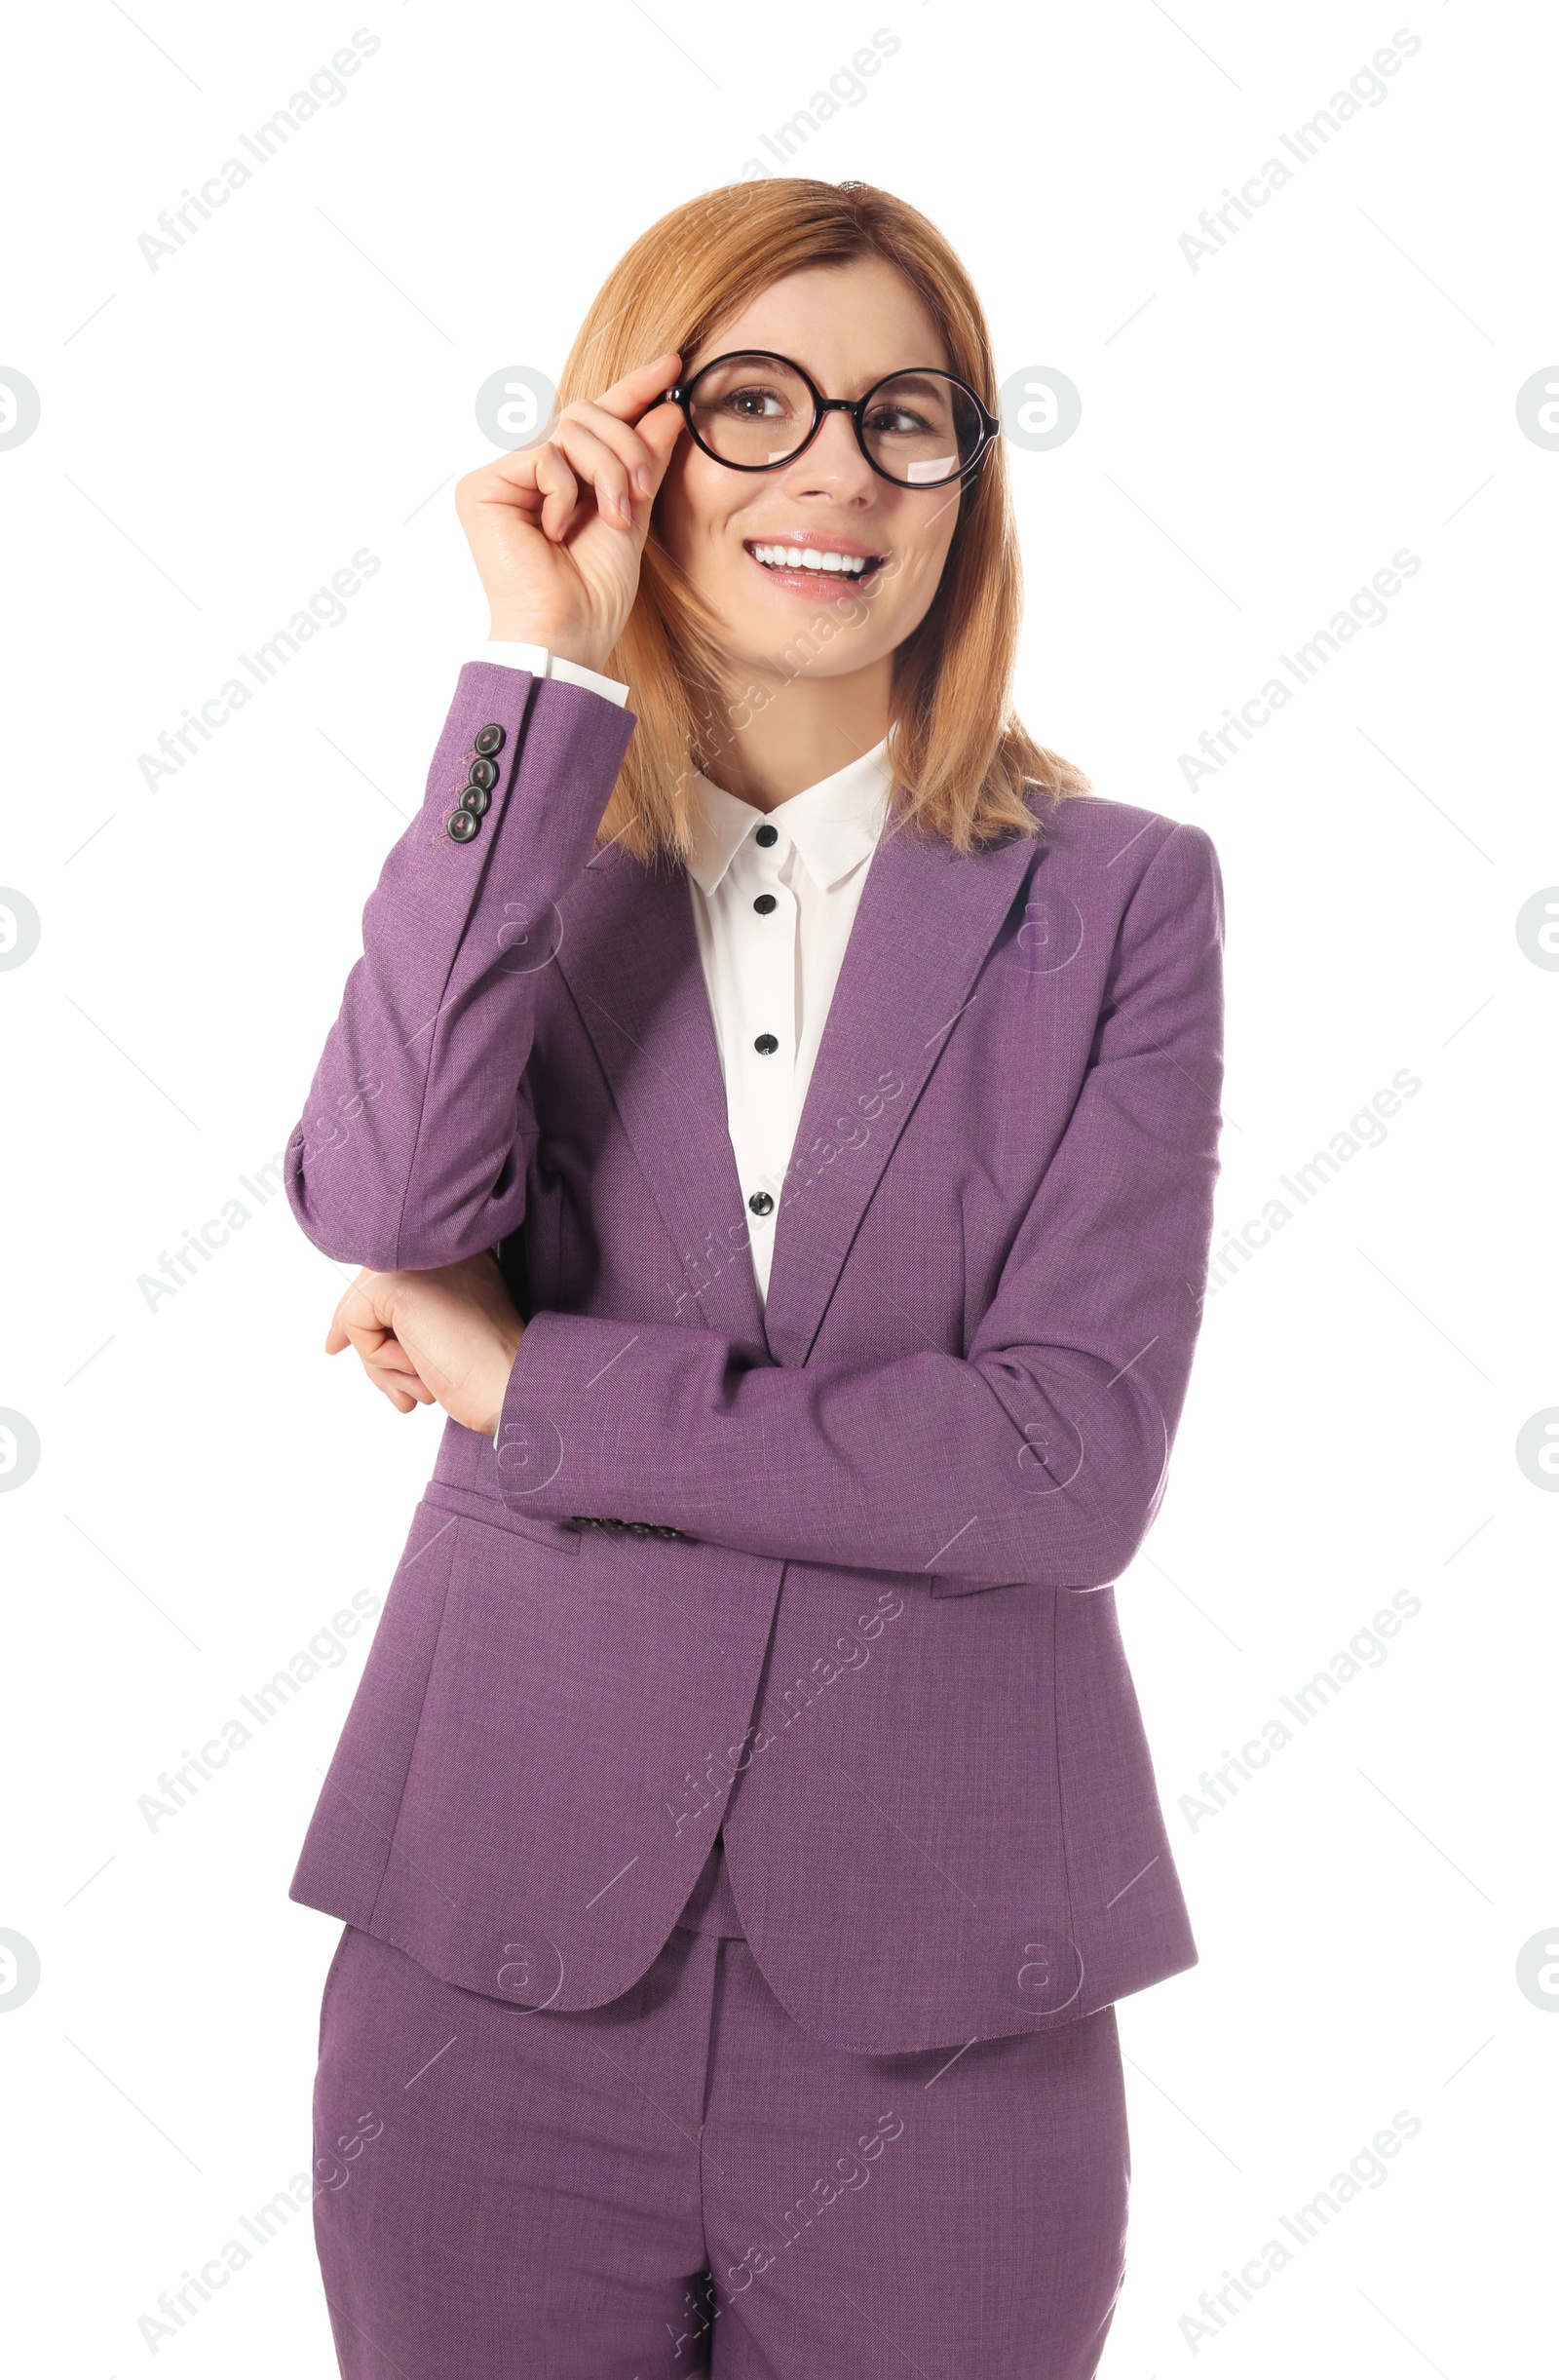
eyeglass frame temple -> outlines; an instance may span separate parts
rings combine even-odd
[[[850,415],[861,454],[875,472],[892,485],[938,487],[972,479],[1003,426],[964,377],[939,366],[912,366],[885,375],[856,401],[825,398],[802,365],[776,351],[742,350],[710,359],[696,374],[652,400],[645,412],[673,402],[682,409],[690,434],[700,448],[724,468],[753,475],[784,467],[805,452],[820,432],[826,412],[842,411]],[[803,380],[813,400],[816,419],[804,441],[779,463],[758,465],[737,464],[714,453],[704,442],[693,423],[688,402],[691,389],[717,364],[747,355],[785,365]],[[878,465],[866,446],[862,424],[864,408],[882,386],[919,370],[948,379],[962,390],[975,406],[981,423],[981,441],[970,460],[942,481],[918,483],[894,479]]]

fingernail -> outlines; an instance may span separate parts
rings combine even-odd
[[[633,476],[634,483],[640,494],[647,495],[652,492],[653,482],[653,473],[649,465],[641,465],[635,469]]]

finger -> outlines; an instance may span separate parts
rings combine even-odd
[[[462,478],[456,484],[455,504],[458,516],[465,521],[478,506],[497,504],[535,516],[542,502],[536,486],[536,462],[546,443],[544,439],[533,445],[509,452]]]
[[[593,425],[572,414],[556,426],[549,444],[571,460],[579,480],[590,485],[602,518],[610,526],[648,531],[648,510],[658,494],[678,437],[685,425],[680,408],[667,406],[644,418],[634,436],[644,460],[634,466],[631,477],[617,478],[624,470],[615,441],[608,446],[604,428],[597,443]],[[611,470],[604,469],[600,457],[608,452],[615,458]]]
[[[552,542],[560,542],[574,517],[579,497],[578,483],[562,452],[550,441],[547,445],[537,450],[535,461],[536,484],[545,497],[539,521],[543,531]]]
[[[623,376],[593,401],[595,404],[625,420],[636,420],[645,409],[674,384],[680,369],[681,359],[678,351],[666,351]]]
[[[350,1342],[360,1352],[372,1352],[394,1336],[394,1324],[386,1318],[368,1309],[357,1314],[345,1313],[340,1316],[340,1326]]]
[[[339,1308],[325,1339],[325,1353],[332,1354],[343,1352],[350,1346],[356,1346],[361,1353],[364,1343],[371,1343],[376,1333],[380,1338],[385,1334],[382,1326],[370,1322],[345,1319]]]
[[[455,500],[457,512],[481,501],[514,501],[536,492],[536,462],[552,439],[556,425],[551,425],[535,442],[500,456],[458,481]],[[668,351],[622,378],[601,396],[589,401],[578,401],[625,422],[636,419],[674,383],[681,360],[676,351]]]
[[[589,486],[603,519],[630,529],[634,523],[632,492],[629,483],[629,465],[583,421],[565,416],[553,432],[551,444],[568,461],[577,480]]]
[[[658,492],[679,437],[688,426],[680,406],[667,404],[643,417],[638,426],[638,434],[650,450],[653,479],[648,493],[652,500]]]
[[[347,1315],[340,1318],[340,1328],[349,1344],[364,1359],[377,1353],[381,1347],[394,1338],[393,1328],[388,1323],[372,1316],[358,1318]]]
[[[415,1403],[435,1402],[434,1395],[399,1342],[392,1335],[386,1335],[377,1347],[360,1345],[358,1350],[364,1371],[371,1382],[394,1401],[408,1396]]]
[[[656,467],[653,449],[634,428],[592,403],[582,402],[567,408],[561,421],[575,423],[591,435],[619,460],[635,493],[650,495],[656,484]]]
[[[349,1314],[360,1323],[375,1314],[373,1302],[364,1286],[376,1278],[370,1269],[363,1268],[339,1300],[328,1328],[323,1351],[329,1354],[341,1353],[351,1343],[346,1326],[346,1319]]]
[[[363,1368],[376,1378],[393,1378],[408,1385],[414,1383],[421,1387],[426,1385],[422,1380],[418,1365],[398,1340],[391,1338],[375,1349],[359,1350]]]

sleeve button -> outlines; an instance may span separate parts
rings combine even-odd
[[[459,844],[470,843],[479,832],[479,820],[465,808],[458,808],[449,818],[446,827],[447,836]]]
[[[492,722],[483,726],[475,738],[475,750],[480,757],[489,758],[501,750],[506,741],[506,731],[500,723]]]

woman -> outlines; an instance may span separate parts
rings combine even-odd
[[[1200,828],[1095,797],[1008,710],[1020,595],[988,334],[969,277],[928,221],[878,190],[786,179],[717,191],[656,223],[608,276],[567,361],[561,415],[542,441],[464,480],[457,505],[491,604],[491,644],[463,668],[420,814],[388,859],[288,1166],[295,1213],[325,1253],[364,1266],[331,1326],[399,1411],[436,1400],[450,1416],[292,1890],[346,1922],[321,2021],[318,2235],[342,2370],[352,2376],[945,2375],[1091,2374],[1121,2280],[1128,2166],[1114,2001],[1196,1961],[1109,1592],[1158,1510],[1200,1316],[1219,1129],[1221,902],[1215,853]]]

